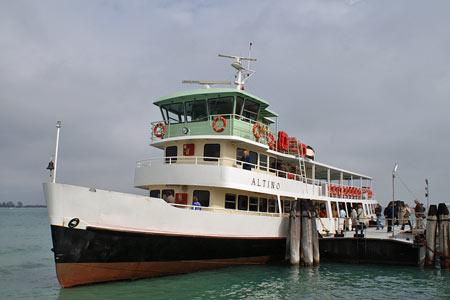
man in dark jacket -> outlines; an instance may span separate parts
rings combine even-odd
[[[252,168],[251,162],[252,163],[251,159],[247,150],[244,150],[243,155],[240,160],[241,161],[243,162],[243,169],[247,170],[251,170]]]
[[[393,204],[391,201],[388,206],[384,209],[384,215],[387,221],[387,232],[389,232],[392,230],[393,220],[393,219],[395,215]]]
[[[382,230],[384,227],[381,223],[380,219],[381,219],[382,212],[382,208],[380,204],[376,204],[378,205],[375,208],[375,213],[377,218],[376,225],[377,225],[377,229],[375,230],[380,230],[380,226]]]

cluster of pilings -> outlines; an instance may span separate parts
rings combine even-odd
[[[426,228],[426,242],[425,265],[434,266],[436,261],[437,256],[439,257],[441,269],[450,270],[450,250],[449,227],[449,212],[447,207],[444,203],[440,203],[437,208],[436,205],[431,205],[428,212]]]
[[[311,266],[315,264],[319,264],[320,259],[318,235],[316,221],[316,213],[313,206],[312,200],[295,200],[290,212],[289,225],[286,249],[286,259],[291,261],[289,262],[294,265],[300,264],[307,266]]]

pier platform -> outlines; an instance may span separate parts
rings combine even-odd
[[[375,263],[405,265],[418,265],[423,261],[424,253],[424,247],[418,243],[414,241],[414,237],[410,230],[400,230],[400,226],[394,226],[394,237],[391,232],[387,232],[386,227],[382,230],[377,230],[373,226],[364,230],[364,237],[355,237],[355,231],[347,231],[343,232],[344,236],[336,237],[334,235],[322,236],[319,240],[320,255],[321,259],[331,261],[351,263]]]

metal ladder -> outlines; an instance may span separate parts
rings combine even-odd
[[[307,183],[306,179],[306,175],[305,158],[302,149],[301,150],[299,144],[301,143],[297,142],[297,154],[299,162],[300,170],[301,181]]]

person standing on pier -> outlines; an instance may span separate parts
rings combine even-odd
[[[423,219],[425,216],[424,212],[425,210],[422,203],[421,203],[416,199],[414,201],[416,205],[414,209],[415,213],[416,221],[416,229],[422,229],[424,228]]]
[[[384,214],[385,218],[387,221],[387,232],[391,232],[392,230],[394,214],[393,202],[391,200],[388,205],[384,210]]]
[[[383,229],[384,229],[383,223],[382,225],[381,223],[381,218],[382,210],[382,206],[379,204],[378,203],[375,209],[375,213],[377,218],[376,222],[377,228],[376,230],[380,230],[380,226],[382,230]]]
[[[352,222],[352,228],[356,229],[355,230],[355,234],[358,235],[359,226],[360,226],[358,219],[358,215],[356,210],[353,206],[350,217]]]

